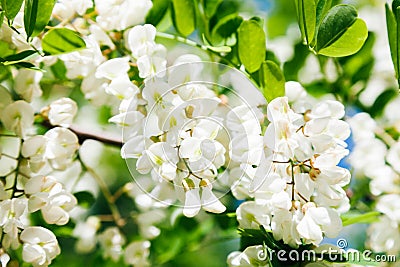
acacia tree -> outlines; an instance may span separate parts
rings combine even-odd
[[[375,27],[385,19],[383,3],[372,1],[356,3],[362,15],[359,19],[356,7],[331,0],[275,1],[267,15],[249,7],[250,2],[215,0],[80,0],[2,0],[0,38],[0,143],[0,216],[1,238],[0,261],[2,265],[43,266],[80,266],[84,264],[104,266],[226,266],[330,266],[376,265],[379,260],[393,264],[400,251],[399,185],[400,159],[398,101],[396,79],[398,75],[398,1],[386,5],[386,25]],[[371,253],[361,258],[349,257],[348,248]]]

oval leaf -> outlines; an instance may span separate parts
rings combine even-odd
[[[316,7],[315,0],[296,0],[296,4],[297,14],[299,22],[299,25],[302,35],[304,41],[307,45],[310,44],[314,37],[315,32],[316,20]]]
[[[194,1],[192,0],[172,0],[172,18],[174,25],[178,32],[184,36],[188,36],[189,35],[195,30],[196,22],[195,10]]]
[[[365,22],[360,19],[356,19],[356,21],[347,29],[345,31],[340,37],[328,46],[318,51],[318,55],[319,54],[332,57],[341,57],[351,55],[359,51],[365,42],[368,36],[368,30]]]
[[[266,60],[268,61],[263,62],[259,71],[260,77],[260,84],[262,88],[262,92],[264,96],[268,102],[272,100],[277,97],[284,96],[285,92],[285,79],[283,74],[281,70],[277,64],[270,60]]]
[[[26,0],[25,3],[24,18],[25,32],[28,37],[33,37],[39,35],[43,30],[49,22],[53,8],[57,0]]]
[[[23,2],[23,0],[1,0],[1,5],[3,9],[8,20],[13,20],[20,10]],[[2,19],[1,21],[3,21]]]
[[[218,22],[212,29],[212,34],[211,32],[212,40],[213,44],[220,44],[226,39],[230,37],[236,32],[238,28],[241,24],[243,20],[242,17],[239,16],[235,14],[231,14],[227,16],[226,16],[220,20]]]
[[[90,192],[86,191],[82,191],[74,193],[74,197],[75,196],[77,200],[79,205],[84,208],[88,209],[89,208],[93,205],[95,201],[95,197]]]
[[[332,44],[343,35],[350,26],[356,21],[357,17],[357,13],[356,9],[352,6],[346,5],[337,5],[330,9],[329,11],[322,21],[319,27],[317,37],[317,41],[316,48],[317,52],[331,45]]]
[[[56,28],[47,32],[44,36],[42,40],[42,47],[44,52],[49,55],[55,55],[75,51],[86,47],[84,40],[80,37],[78,33],[69,29],[63,28]]]
[[[397,77],[399,77],[399,70],[398,66],[399,58],[398,60],[399,54],[397,47],[398,47],[397,40],[397,25],[396,21],[395,16],[391,10],[390,9],[388,4],[386,2],[385,6],[386,16],[386,20],[388,36],[389,44],[391,53],[391,57],[394,65],[396,76]]]
[[[27,50],[20,52],[16,54],[11,55],[4,58],[4,61],[11,62],[15,62],[23,60],[31,56],[37,52],[33,50]]]
[[[261,26],[256,22],[252,20],[242,22],[238,30],[238,40],[239,58],[242,63],[249,72],[252,73],[258,70],[265,59],[266,51],[266,39],[265,34]]]
[[[153,6],[149,12],[146,17],[146,24],[151,24],[155,26],[157,26],[161,20],[162,20],[166,13],[170,4],[170,0],[153,0]]]

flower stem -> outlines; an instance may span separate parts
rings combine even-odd
[[[107,185],[104,180],[100,175],[98,175],[96,171],[89,166],[88,166],[78,157],[79,160],[84,170],[88,172],[96,181],[99,186],[102,193],[106,200],[111,212],[113,218],[116,224],[120,228],[124,226],[126,222],[125,221],[121,216],[117,206],[115,203],[113,196],[109,190]]]

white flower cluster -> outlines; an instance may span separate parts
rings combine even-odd
[[[340,160],[348,154],[345,141],[350,135],[349,125],[340,119],[345,115],[343,104],[333,100],[325,100],[319,101],[315,104],[298,83],[288,82],[286,86],[286,97],[276,98],[269,103],[267,109],[267,117],[270,122],[265,130],[265,134],[253,133],[255,141],[253,146],[246,152],[253,155],[249,161],[241,161],[240,167],[245,170],[246,176],[239,183],[242,189],[250,184],[250,191],[242,190],[240,196],[253,199],[241,204],[236,212],[240,227],[244,229],[259,229],[262,225],[267,231],[271,231],[276,240],[280,240],[294,248],[304,244],[319,244],[324,236],[335,237],[342,228],[342,224],[339,213],[349,210],[349,202],[343,187],[350,182],[350,174],[348,170],[337,166]],[[239,253],[228,258],[233,266],[244,255]]]
[[[219,138],[223,127],[221,116],[218,116],[220,100],[213,90],[202,84],[184,83],[185,79],[189,81],[196,80],[196,76],[202,71],[201,67],[188,64],[184,71],[178,64],[185,62],[201,62],[199,57],[192,55],[184,55],[176,60],[174,66],[178,66],[179,70],[171,68],[167,80],[154,78],[147,80],[141,96],[147,101],[145,116],[138,111],[128,111],[125,115],[124,135],[127,142],[122,149],[122,155],[126,158],[138,158],[136,166],[137,171],[143,174],[151,173],[152,179],[157,182],[155,191],[169,191],[170,193],[162,197],[156,193],[157,198],[169,204],[174,202],[182,189],[185,193],[185,206],[183,213],[189,217],[195,216],[199,211],[201,207],[207,211],[218,213],[225,212],[225,208],[220,202],[212,191],[212,182],[218,177],[218,169],[225,164],[225,154],[227,144],[222,144]]]
[[[2,248],[6,250],[11,249],[15,250],[22,244],[22,257],[24,261],[30,263],[34,266],[47,266],[61,252],[55,235],[47,229],[37,226],[30,226],[28,214],[33,213],[40,210],[46,223],[60,225],[65,225],[70,219],[69,211],[73,209],[77,203],[76,198],[64,189],[62,184],[54,178],[47,175],[55,170],[65,170],[72,161],[78,148],[78,138],[72,131],[61,127],[52,128],[43,135],[32,135],[34,116],[34,108],[27,102],[20,100],[8,103],[7,97],[2,99],[1,121],[4,127],[9,131],[5,138],[16,141],[2,151],[0,164],[3,170],[9,170],[3,174],[0,183],[0,225],[2,242]],[[49,106],[44,109],[48,111],[48,120],[54,125],[64,124],[71,121],[75,113],[73,107],[77,108],[75,102],[68,98],[55,101]],[[5,96],[10,93],[1,87]]]
[[[355,178],[370,178],[369,188],[372,195],[377,198],[375,209],[382,213],[378,222],[371,224],[368,233],[369,238],[368,245],[375,251],[380,252],[384,252],[395,255],[400,252],[400,234],[399,230],[400,224],[400,218],[399,214],[400,206],[400,188],[399,184],[400,176],[400,142],[394,140],[378,126],[375,120],[371,118],[369,114],[365,113],[359,113],[348,120],[351,126],[355,145],[351,154],[349,160],[354,169]]]

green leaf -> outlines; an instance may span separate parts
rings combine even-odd
[[[300,30],[301,32],[303,41],[308,45],[310,44],[314,37],[316,24],[316,7],[315,0],[296,0],[296,8]]]
[[[13,20],[20,10],[23,2],[23,0],[1,0],[1,5],[3,9],[8,20]],[[3,20],[4,19],[1,19],[1,23]]]
[[[75,196],[77,200],[79,205],[84,208],[90,208],[95,202],[95,197],[90,192],[86,191],[82,191],[80,192],[74,193],[74,197]]]
[[[386,18],[387,29],[388,35],[389,43],[391,54],[392,59],[397,79],[399,76],[399,58],[397,38],[397,23],[395,17],[393,13],[390,9],[388,4],[387,3],[385,4]]]
[[[20,62],[13,63],[14,66],[18,68],[24,68],[33,70],[38,71],[43,71],[35,65],[33,63],[29,62],[20,61]]]
[[[394,13],[396,21],[400,20],[399,19],[399,17],[396,11],[400,6],[400,0],[393,0],[392,5],[392,12]]]
[[[222,0],[204,0],[204,4],[203,2],[205,16],[208,18],[210,18],[214,15],[217,10],[217,9],[222,2],[224,1]]]
[[[381,93],[376,99],[373,104],[370,108],[369,112],[372,117],[376,117],[381,115],[386,105],[393,99],[398,96],[398,91],[393,89],[388,89]]]
[[[345,5],[337,5],[330,9],[328,13],[324,18],[321,23],[319,27],[317,38],[317,45],[316,47],[317,51],[329,46],[331,44],[335,42],[356,20],[358,15],[356,10],[353,6]]]
[[[49,55],[55,55],[75,51],[86,47],[84,40],[80,37],[78,33],[69,29],[63,28],[54,28],[49,31],[43,36],[42,43],[42,47],[44,52]]]
[[[192,0],[172,0],[172,17],[173,23],[176,29],[181,35],[186,36],[190,35],[195,29],[196,25],[195,6],[195,2]]]
[[[243,21],[243,18],[235,14],[231,14],[227,16],[226,16],[220,20],[218,22],[212,29],[211,36],[213,44],[219,44],[223,42],[226,39],[230,37],[235,33],[237,32],[237,30]]]
[[[332,57],[341,57],[350,55],[354,54],[359,51],[365,42],[368,36],[368,30],[365,22],[361,19],[357,18],[355,22],[343,32],[340,37],[333,42],[316,52],[319,54]]]
[[[316,9],[316,23],[317,27],[319,26],[322,20],[328,12],[332,5],[332,0],[319,0]]]
[[[66,76],[66,74],[67,70],[63,61],[59,59],[56,63],[51,65],[50,68],[53,74],[56,79],[62,81],[67,79]]]
[[[285,78],[288,80],[298,80],[298,73],[305,63],[306,59],[309,54],[309,49],[300,42],[294,46],[294,53],[292,58],[288,61],[284,63],[284,68],[283,66],[284,74]]]
[[[34,51],[35,50],[26,50],[19,53],[12,55],[10,55],[6,57],[2,60],[0,60],[0,61],[9,62],[17,62],[25,59],[38,52]],[[6,63],[5,65],[7,65]]]
[[[238,40],[239,58],[242,63],[249,72],[252,73],[258,70],[265,58],[266,50],[266,39],[265,34],[261,26],[256,22],[252,20],[247,21],[243,21],[238,30]]]
[[[268,102],[280,96],[284,96],[285,92],[285,79],[283,74],[281,70],[277,64],[272,61],[268,60],[263,62],[259,71],[260,73],[260,83],[262,90],[264,96]]]
[[[336,57],[347,56],[356,53],[362,46],[368,36],[368,30],[365,22],[357,17],[357,12],[354,7],[347,5],[337,5],[330,10],[321,23],[318,30],[316,45],[316,53],[327,56]]]
[[[370,76],[370,72],[365,72],[365,67],[369,65],[373,62],[374,58],[373,53],[373,49],[375,42],[376,37],[374,33],[370,32],[367,39],[362,48],[359,52],[354,55],[347,57],[341,58],[340,62],[343,67],[344,75],[352,78],[352,85],[356,82],[355,78],[367,78]],[[363,69],[363,73],[359,73],[361,69]]]
[[[351,212],[344,214],[341,216],[343,224],[343,226],[347,226],[352,224],[361,223],[372,223],[377,221],[379,217],[380,213],[381,212],[373,211],[372,212],[364,213],[365,214]]]
[[[147,15],[145,20],[146,24],[151,24],[155,26],[157,26],[163,18],[165,15],[168,9],[170,4],[170,0],[153,0],[153,6]]]
[[[28,37],[33,37],[38,35],[42,32],[49,21],[52,13],[53,8],[55,4],[56,0],[25,0],[24,20],[24,24],[26,33]]]

